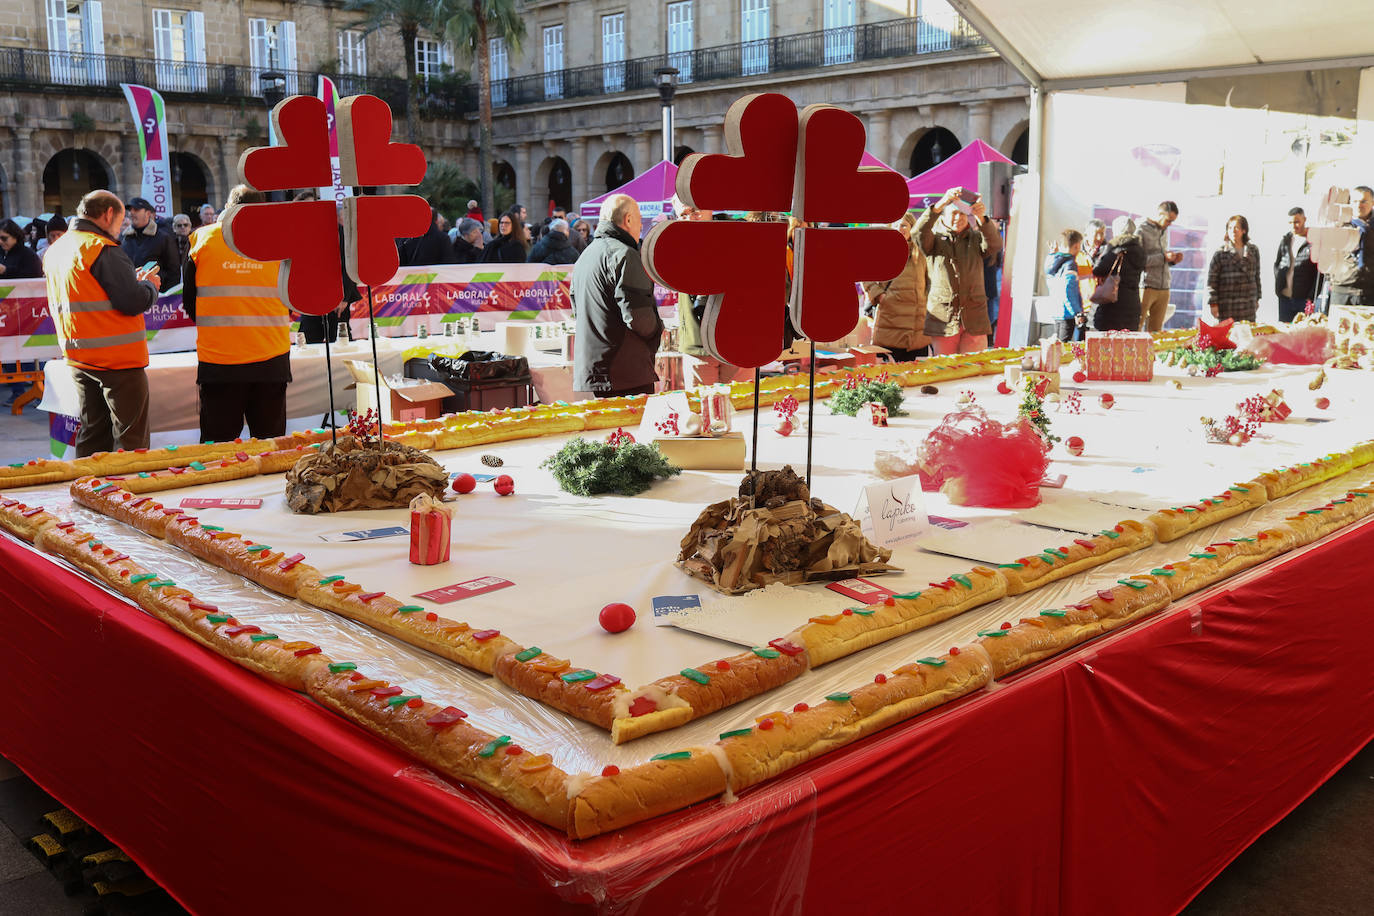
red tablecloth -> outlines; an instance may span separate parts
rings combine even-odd
[[[578,845],[484,797],[437,780],[376,739],[297,695],[263,681],[175,634],[153,618],[0,535],[0,680],[8,700],[0,717],[0,751],[122,847],[192,911],[203,914],[428,911],[441,901],[486,912],[584,912],[599,904],[616,912],[841,912],[857,909],[1030,914],[1170,913],[1178,910],[1251,841],[1295,806],[1374,736],[1374,670],[1350,637],[1364,635],[1371,601],[1351,577],[1374,551],[1374,521],[1224,584],[1195,600],[963,701],[892,729],[744,794],[733,807],[710,803]]]

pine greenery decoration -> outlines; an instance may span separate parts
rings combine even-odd
[[[1223,371],[1246,371],[1259,368],[1262,364],[1262,360],[1252,353],[1236,349],[1220,350],[1212,348],[1200,349],[1189,347],[1181,347],[1160,355],[1160,359],[1170,366],[1181,365],[1185,367],[1194,365],[1203,370],[1212,370],[1218,367]]]
[[[614,446],[607,443],[576,437],[569,441],[560,451],[546,459],[540,466],[550,469],[562,490],[581,496],[593,496],[605,493],[617,493],[628,496],[643,492],[657,479],[681,474],[681,469],[669,463],[655,445],[629,442]]]
[[[901,408],[903,397],[901,386],[897,382],[868,379],[859,379],[854,376],[849,376],[841,389],[833,393],[829,399],[831,413],[851,416],[855,416],[863,404],[871,402],[883,404],[888,410],[889,416],[895,417],[907,415]]]
[[[1037,393],[1034,385],[1026,384],[1023,390],[1022,397],[1018,405],[1018,416],[1026,420],[1049,442],[1058,442],[1061,438],[1052,434],[1048,415],[1045,409],[1043,397]]]

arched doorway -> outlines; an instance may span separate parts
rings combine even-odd
[[[696,152],[691,147],[683,145],[679,145],[674,150],[673,164],[680,165],[684,158]]]
[[[616,152],[608,163],[605,174],[605,191],[611,191],[623,185],[635,177],[635,173],[630,161],[623,153]]]
[[[1009,149],[1004,147],[1006,154],[1017,164],[1023,166],[1029,166],[1029,141],[1030,133],[1028,124],[1014,129],[1009,139]]]
[[[572,178],[570,166],[563,158],[554,156],[544,159],[537,170],[535,179],[539,188],[543,189],[542,197],[529,201],[531,219],[541,219],[548,215],[551,208],[556,206],[568,211],[572,206]]]
[[[114,189],[113,175],[107,164],[100,157],[89,150],[68,148],[60,151],[48,160],[43,172],[43,211],[70,216],[76,212],[77,205],[85,194],[98,189]]]
[[[173,192],[173,213],[196,214],[200,207],[208,202],[214,204],[218,210],[222,203],[216,204],[210,200],[210,192],[208,171],[198,158],[191,154],[183,152],[171,152],[170,158]],[[193,225],[199,225],[199,219],[197,215],[192,220]]]
[[[517,185],[515,169],[507,162],[499,160],[493,163],[493,174],[494,180],[493,193],[494,205],[497,212],[489,216],[496,216],[508,210],[514,205]]]
[[[942,127],[932,127],[920,137],[912,151],[909,164],[909,174],[913,176],[918,175],[937,165],[961,149],[962,145],[952,132]]]

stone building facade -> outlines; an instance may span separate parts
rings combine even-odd
[[[802,104],[825,101],[859,113],[868,126],[870,152],[902,173],[911,175],[977,137],[1011,156],[1025,143],[1029,89],[1015,72],[950,13],[941,0],[658,0],[522,0],[527,35],[519,50],[493,46],[494,153],[498,176],[536,216],[551,200],[570,208],[613,187],[662,159],[661,109],[651,70],[668,62],[681,71],[675,101],[674,156],[722,150],[721,117],[731,101],[748,92],[780,91]],[[0,194],[0,214],[71,213],[82,192],[105,185],[126,198],[138,193],[141,163],[119,81],[158,87],[165,97],[177,208],[188,211],[205,200],[220,206],[244,148],[265,142],[267,111],[261,96],[259,73],[271,67],[286,73],[289,91],[314,92],[317,72],[335,76],[344,92],[375,91],[397,108],[397,134],[404,133],[405,90],[400,35],[391,23],[368,33],[338,0],[13,0],[0,6]],[[434,160],[456,162],[467,175],[476,175],[476,89],[466,79],[472,64],[423,29],[416,43],[422,97],[419,143]]]

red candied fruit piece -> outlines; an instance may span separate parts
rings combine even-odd
[[[407,701],[405,705],[409,708],[416,709],[420,708],[424,705],[424,701],[418,697],[413,697]]]
[[[771,730],[774,726],[774,720],[770,718],[761,720],[758,724],[758,728],[761,730]]]
[[[1120,524],[1114,525],[1114,531],[1118,533],[1124,533],[1124,527]]]
[[[884,673],[879,673],[874,677],[874,682],[878,684],[885,684],[887,681],[887,677]]]
[[[806,712],[809,708],[809,704],[802,702],[796,704],[793,708],[793,712],[798,713]]]
[[[1006,630],[1010,629],[1013,625],[1009,622],[1005,622],[1001,625],[1001,629]]]
[[[884,605],[888,607],[894,607],[896,602],[895,597],[889,596],[884,599]]]
[[[621,772],[618,767],[614,765],[608,765],[603,768],[600,776],[609,777],[617,775]]]
[[[524,751],[519,745],[510,745],[505,750],[505,754],[512,756],[520,755]]]
[[[360,672],[354,671],[349,676],[349,680],[355,682],[363,679],[364,675]]]
[[[648,714],[657,710],[657,705],[655,701],[647,697],[636,697],[629,705],[629,712],[632,717],[636,717]]]
[[[315,654],[320,654],[322,651],[320,647],[316,646],[306,648],[294,651],[294,657],[304,657]]]
[[[716,663],[716,668],[722,671],[726,671],[730,670],[730,662],[723,660],[721,660]]]
[[[853,609],[847,608],[842,611],[842,615],[847,616],[853,616]]]
[[[433,612],[428,612],[425,617],[426,620],[430,622],[436,622],[438,619],[438,615]]]
[[[949,651],[949,656],[957,656],[959,653],[959,649],[956,647],[952,647]]]

